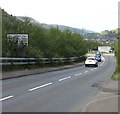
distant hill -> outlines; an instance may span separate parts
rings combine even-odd
[[[58,26],[59,28],[59,29],[63,30],[67,29],[73,31],[71,32],[76,32],[82,34],[95,33],[96,33],[96,32],[84,29],[75,28],[63,25],[56,25],[52,24],[51,26],[56,27]]]
[[[31,23],[37,25],[38,26],[42,26],[49,29],[51,27],[57,27],[61,30],[63,30],[67,29],[73,31],[71,32],[76,32],[82,34],[95,33],[96,33],[96,32],[84,29],[75,28],[63,25],[51,24],[39,23],[41,22],[37,21],[34,19],[30,17],[27,17],[30,21]],[[17,16],[18,19],[22,21],[24,21],[25,16],[24,18],[24,16]]]

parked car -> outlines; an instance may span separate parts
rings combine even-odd
[[[92,66],[98,67],[98,61],[94,58],[96,57],[88,57],[85,62],[85,67]]]

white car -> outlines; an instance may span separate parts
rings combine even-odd
[[[98,61],[94,58],[96,57],[88,57],[85,62],[85,67],[89,66],[93,66],[98,67]]]

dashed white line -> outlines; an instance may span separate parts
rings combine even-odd
[[[71,78],[71,76],[70,76],[57,80],[60,81],[61,81]]]
[[[50,83],[48,83],[34,88],[28,90],[31,91],[41,88],[45,87],[52,84],[52,82]]]
[[[105,60],[104,56],[103,58],[104,62],[99,66],[102,66],[104,64]]]
[[[77,73],[79,74],[75,74],[74,76],[78,76],[82,74],[83,73]]]
[[[93,68],[96,69],[98,68]]]
[[[95,69],[91,69],[91,71],[93,70]]]
[[[101,66],[105,63],[103,63],[99,66]]]
[[[89,72],[87,71],[83,72],[85,73]]]
[[[15,96],[7,96],[9,97],[2,98],[1,97],[0,102],[11,98]]]

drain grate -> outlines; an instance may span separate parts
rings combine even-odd
[[[96,87],[100,88],[104,86],[103,85],[102,82],[97,82],[92,85],[90,86],[92,87]]]

